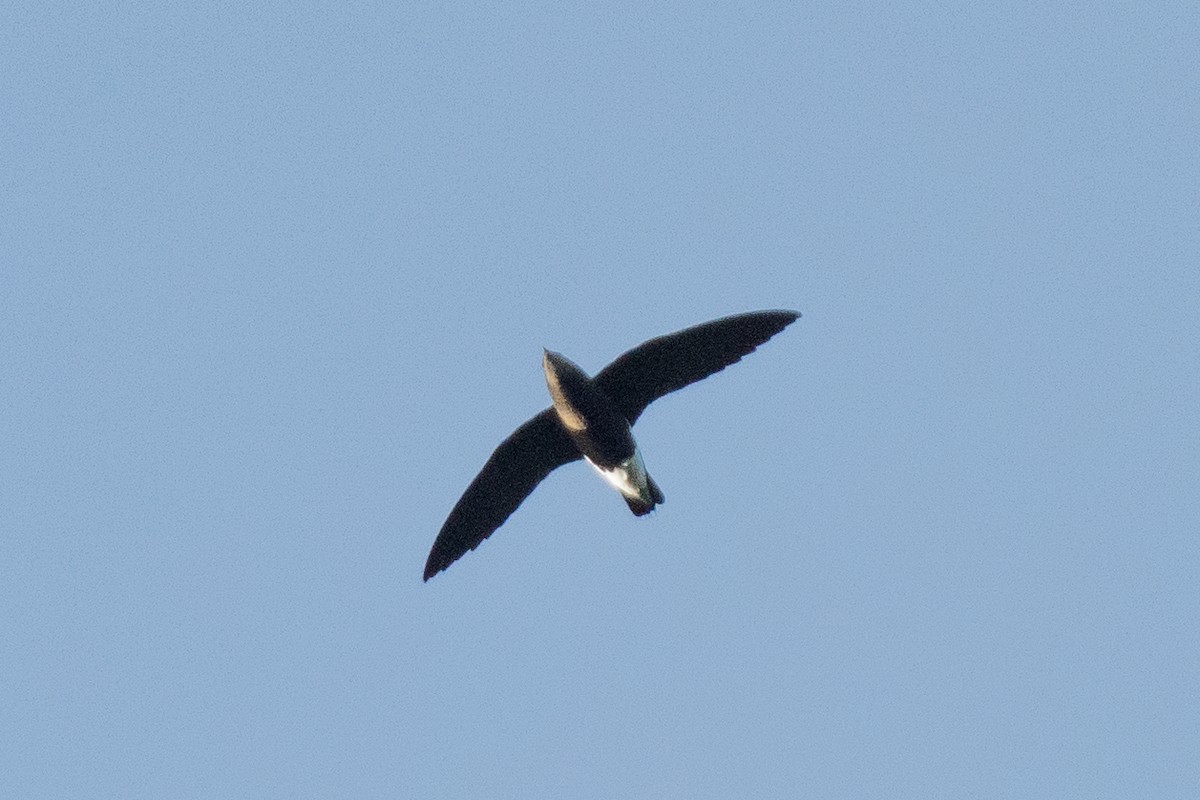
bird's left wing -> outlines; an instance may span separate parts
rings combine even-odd
[[[580,458],[581,454],[559,423],[553,408],[548,408],[526,422],[499,445],[451,511],[434,542],[424,570],[425,581],[477,546],[503,523],[544,478],[557,467]]]
[[[799,312],[779,310],[752,312],[723,318],[649,340],[619,356],[595,376],[594,382],[613,402],[632,425],[651,402],[667,394],[709,376],[736,362],[799,318]]]

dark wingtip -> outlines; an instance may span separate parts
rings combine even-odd
[[[423,582],[427,582],[433,577],[447,568],[452,563],[454,559],[447,560],[443,555],[439,556],[435,552],[431,552],[424,569],[423,576]]]
[[[793,310],[782,309],[772,312],[767,312],[777,316],[779,323],[778,332],[786,328],[802,316],[800,312]]]
[[[788,309],[775,309],[755,312],[748,312],[743,316],[750,317],[757,317],[763,321],[770,320],[773,324],[778,326],[778,331],[782,330],[802,316],[799,311]]]

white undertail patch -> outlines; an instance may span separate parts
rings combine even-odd
[[[589,457],[588,461],[599,474],[612,486],[625,496],[631,498],[639,499],[645,502],[650,502],[651,498],[645,466],[639,450],[635,448],[634,454],[613,468],[606,469],[596,465]]]

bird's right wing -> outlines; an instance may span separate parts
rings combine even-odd
[[[424,570],[425,581],[477,546],[503,523],[544,478],[557,467],[580,458],[581,454],[559,423],[553,408],[548,408],[525,423],[499,445],[449,514],[433,545]]]
[[[792,323],[800,314],[792,311],[760,311],[726,317],[649,340],[619,356],[594,377],[595,383],[626,417],[632,425],[649,404],[664,395],[707,377],[734,363]]]

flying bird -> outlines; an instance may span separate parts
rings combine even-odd
[[[584,457],[622,496],[635,516],[644,516],[665,500],[662,491],[650,476],[630,428],[652,401],[715,373],[736,362],[796,320],[799,312],[778,310],[753,312],[726,317],[649,340],[618,357],[593,377],[559,353],[544,350],[542,367],[553,404],[523,424],[500,444],[450,512],[431,549],[424,570],[425,582],[493,534],[548,474],[560,466]]]

